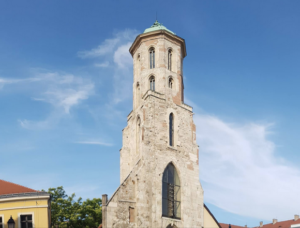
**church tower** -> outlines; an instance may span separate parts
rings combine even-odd
[[[120,152],[120,186],[108,201],[107,195],[103,195],[103,228],[140,227],[146,228],[203,227],[203,191],[199,179],[198,146],[196,142],[196,129],[193,119],[192,107],[184,103],[183,66],[183,60],[186,55],[185,40],[178,36],[156,21],[151,27],[145,30],[143,34],[138,35],[129,50],[133,59],[133,109],[126,119],[128,123],[123,132],[123,146]]]

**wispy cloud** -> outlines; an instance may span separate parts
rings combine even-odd
[[[89,140],[85,141],[78,141],[74,143],[83,144],[95,145],[108,146],[113,146],[113,144],[100,141],[94,140]]]
[[[12,79],[4,78],[0,78],[0,89],[2,89],[5,85],[14,84],[22,83],[27,82],[37,82],[42,80],[39,78],[33,78],[17,79]]]
[[[131,41],[131,43],[137,34],[137,30],[126,29],[126,30],[116,33],[115,33],[113,37],[105,40],[97,47],[90,50],[80,51],[78,52],[78,56],[83,59],[88,58],[93,58],[102,56],[114,53],[114,52],[118,47],[126,42]]]
[[[20,124],[23,128],[31,129],[40,128],[48,128],[51,124],[59,122],[59,119],[65,114],[69,114],[71,109],[76,106],[84,100],[87,100],[90,96],[94,94],[94,83],[88,79],[78,76],[72,74],[68,74],[59,72],[40,72],[38,71],[33,73],[34,77],[27,78],[23,79],[12,79],[0,78],[0,87],[5,85],[14,84],[24,84],[23,89],[26,85],[33,95],[32,100],[40,102],[45,102],[51,104],[55,113],[50,114],[47,119],[40,121],[33,121],[25,119],[24,120],[20,119],[18,120]],[[35,85],[31,84],[35,82]]]
[[[268,138],[271,133],[272,124],[266,124],[248,123],[244,124],[234,123],[229,123],[215,116],[202,114],[196,114],[194,119],[198,129],[197,134],[197,138],[200,149],[200,176],[204,186],[206,201],[230,212],[245,216],[249,216],[260,219],[271,220],[274,216],[281,220],[289,219],[294,214],[299,212],[300,199],[298,196],[300,185],[300,169],[294,165],[275,155],[276,144]]]
[[[129,49],[131,45],[138,33],[139,32],[135,30],[127,29],[126,30],[116,33],[112,37],[105,40],[97,47],[87,51],[82,51],[78,52],[78,57],[85,59],[89,58],[97,62],[92,65],[99,68],[106,68],[110,65],[111,72],[105,72],[106,75],[111,74],[113,79],[114,92],[111,98],[110,105],[114,105],[131,97],[130,92],[131,94],[132,89],[131,89],[133,77],[132,70],[132,58],[129,52]]]
[[[109,62],[107,61],[100,63],[95,63],[94,66],[96,67],[105,68],[109,66]]]

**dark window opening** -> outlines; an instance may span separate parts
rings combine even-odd
[[[181,198],[180,193],[181,195],[180,182],[179,177],[175,168],[173,164],[171,163],[170,163],[165,170],[163,175],[162,190],[162,215],[165,217],[175,218],[180,219],[181,215]]]
[[[171,88],[173,87],[173,80],[170,76],[168,84],[170,89]]]
[[[155,80],[154,76],[151,76],[150,79],[150,90],[155,91]]]
[[[170,70],[171,72],[172,68],[172,51],[170,48],[168,51],[168,70]]]
[[[174,116],[172,112],[169,116],[169,144],[170,146],[174,146]]]
[[[156,68],[155,67],[155,49],[153,48],[152,47],[149,51],[150,65],[150,69]]]
[[[33,228],[32,215],[21,215],[21,228]]]

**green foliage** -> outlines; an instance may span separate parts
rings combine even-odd
[[[51,203],[51,223],[52,227],[57,228],[97,228],[102,222],[102,202],[100,198],[88,199],[82,202],[82,198],[81,197],[75,200],[75,192],[70,197],[66,194],[62,186],[55,188],[49,188],[47,193],[50,193],[52,198]]]

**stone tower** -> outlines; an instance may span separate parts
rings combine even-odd
[[[181,38],[156,21],[151,27],[145,30],[143,34],[138,35],[129,50],[133,58],[134,73],[133,92],[133,111],[127,116],[128,125],[123,131],[123,146],[120,152],[120,182],[120,186],[108,201],[107,195],[103,195],[103,228],[140,227],[146,228],[187,227],[203,227],[203,191],[199,179],[198,146],[196,142],[196,129],[193,119],[192,107],[184,103],[183,82],[183,60],[186,54],[185,40]]]

